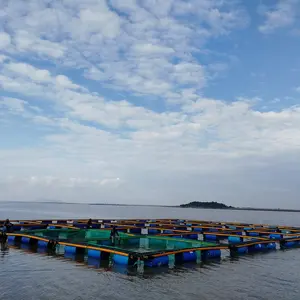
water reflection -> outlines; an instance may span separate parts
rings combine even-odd
[[[2,242],[0,243],[1,251],[1,260],[4,260],[5,259],[5,255],[6,257],[9,253],[9,249],[8,244],[7,242]]]
[[[7,250],[8,250],[8,243],[6,242],[2,242],[0,243],[1,251],[4,252]]]
[[[194,271],[200,268],[210,268],[211,266],[215,267],[219,265],[221,261],[220,259],[213,259],[204,263],[202,262],[198,263],[194,262],[184,263],[180,265],[167,266],[161,266],[157,268],[145,267],[142,261],[139,263],[133,266],[114,264],[111,259],[104,260],[104,259],[89,257],[82,253],[71,253],[59,251],[59,252],[54,254],[50,252],[44,247],[38,247],[35,245],[21,243],[17,239],[14,243],[10,243],[10,247],[15,247],[13,248],[19,249],[27,253],[45,255],[66,261],[70,261],[70,263],[76,263],[76,265],[84,266],[88,268],[92,268],[97,269],[108,272],[114,272],[130,276],[136,276],[146,278],[150,278],[154,276],[166,273],[178,273],[183,272]],[[1,245],[2,256],[7,255],[9,247],[3,245],[3,248]]]

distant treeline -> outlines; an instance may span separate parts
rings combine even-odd
[[[217,202],[211,201],[213,202],[204,202],[195,201],[185,204],[181,204],[180,207],[187,208],[202,208],[219,209],[232,209],[235,207],[225,205],[225,204]]]

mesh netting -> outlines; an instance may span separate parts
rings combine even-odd
[[[101,230],[92,229],[88,230],[85,230],[86,233],[85,234],[86,239],[96,239],[109,239],[110,237],[110,230]],[[126,233],[122,232],[118,232],[120,238],[128,238],[130,235]]]
[[[156,252],[165,251],[196,248],[210,246],[216,244],[202,241],[182,239],[174,238],[170,237],[144,236],[137,236],[139,235],[131,236],[127,235],[116,239],[114,243],[108,239],[104,240],[90,241],[87,243],[92,246],[111,248],[117,250],[128,252],[147,253],[152,253]]]
[[[110,248],[115,250],[119,250],[123,252],[150,253],[172,250],[187,249],[203,247],[215,245],[216,244],[207,242],[189,239],[167,237],[136,235],[119,232],[119,235],[113,242],[110,238],[110,230],[82,229],[77,230],[65,228],[66,229],[56,229],[34,230],[24,231],[24,233],[49,239],[54,239],[58,241],[63,241],[71,243],[83,244],[97,247]]]
[[[84,229],[71,229],[65,228],[63,229],[51,229],[31,230],[23,231],[24,234],[32,235],[42,237],[48,239],[54,239],[60,241],[67,241],[75,243],[76,242],[83,242],[103,240],[108,240],[110,237],[110,230],[106,230]],[[129,238],[130,235],[119,231],[120,238]]]
[[[26,230],[22,231],[22,233],[46,238],[47,239],[65,240],[84,239],[85,239],[85,234],[84,230],[79,230],[69,229],[65,228],[67,229],[50,229],[30,230]]]

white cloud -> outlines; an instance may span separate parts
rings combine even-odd
[[[5,32],[0,32],[0,49],[2,50],[9,46],[11,42],[11,39],[9,35]]]
[[[278,0],[278,1],[276,5],[273,9],[265,11],[264,15],[266,19],[263,25],[259,26],[259,29],[261,32],[266,34],[271,33],[277,29],[288,27],[294,24],[296,20],[297,16],[297,13],[299,13],[299,4],[298,0]]]
[[[237,2],[233,2],[233,6],[231,2],[215,1],[206,0],[202,1],[193,0],[191,1],[175,1],[173,9],[176,14],[182,16],[193,16],[199,18],[200,22],[205,24],[209,26],[209,31],[203,31],[207,34],[217,35],[229,33],[233,28],[242,27],[248,25],[249,19],[246,13],[240,7],[234,6]]]
[[[143,4],[146,10],[150,11],[153,14],[157,17],[167,17],[170,13],[171,9],[173,8],[174,4],[177,1],[169,0],[164,1],[154,0],[145,0]]]
[[[1,125],[0,131],[5,147],[0,148],[0,200],[21,198],[27,200],[49,198],[69,201],[110,202],[176,203],[199,199],[223,201],[233,204],[256,200],[258,206],[265,198],[266,188],[269,192],[269,199],[281,200],[274,186],[290,190],[291,201],[299,199],[295,189],[282,174],[287,174],[292,165],[299,174],[298,168],[300,141],[299,107],[287,107],[281,110],[261,112],[256,107],[253,99],[238,98],[225,101],[205,97],[204,92],[220,72],[230,69],[230,59],[226,53],[209,55],[210,40],[226,35],[247,25],[248,19],[245,12],[236,1],[203,0],[125,1],[116,0],[106,1],[91,0],[33,1],[12,0],[3,9],[3,21],[11,42],[5,48],[5,56],[0,57],[0,85],[1,89],[0,114],[10,132],[9,137]],[[276,173],[276,183],[270,182],[264,185],[259,181]],[[20,143],[11,148],[10,140]],[[28,142],[22,144],[23,136]]]
[[[3,91],[11,92],[15,92],[21,94],[31,96],[39,96],[43,95],[44,98],[48,98],[52,94],[51,90],[47,89],[47,91],[44,90],[44,86],[34,82],[30,81],[29,82],[26,78],[18,77],[19,78],[12,77],[5,75],[0,75],[0,86]]]
[[[57,43],[46,40],[41,39],[35,35],[24,30],[20,29],[15,32],[14,40],[16,47],[16,51],[23,52],[29,52],[34,53],[39,56],[46,56],[55,59],[62,57],[64,55],[65,47]]]
[[[47,70],[41,70],[34,67],[28,64],[24,63],[8,63],[10,64],[6,64],[6,68],[10,71],[17,74],[21,76],[27,77],[32,80],[36,82],[50,82],[51,80],[51,76],[49,71]]]
[[[193,180],[194,176],[210,187],[201,187],[202,195],[208,198],[207,190],[211,188],[217,174],[238,174],[245,171],[244,176],[251,177],[245,170],[263,170],[282,159],[280,155],[289,153],[289,159],[298,159],[296,155],[300,149],[299,131],[300,109],[296,108],[275,112],[262,113],[251,109],[249,103],[241,101],[231,104],[211,99],[199,99],[196,104],[186,105],[182,113],[148,113],[148,124],[146,119],[147,112],[142,110],[136,115],[136,108],[123,104],[129,111],[120,109],[118,114],[113,105],[109,110],[113,112],[108,119],[117,124],[127,120],[134,130],[129,136],[121,132],[111,132],[65,119],[55,119],[51,124],[42,120],[39,126],[53,126],[59,129],[57,134],[47,134],[45,147],[0,152],[1,165],[14,177],[13,181],[22,180],[22,185],[25,190],[24,197],[39,197],[41,188],[46,186],[44,178],[51,176],[58,179],[47,181],[50,195],[60,200],[59,190],[66,200],[81,201],[80,187],[84,186],[89,189],[88,193],[90,202],[108,199],[113,202],[137,202],[141,199],[159,198],[156,203],[168,202],[168,196],[178,202],[182,202],[181,194],[185,185],[197,191],[199,187]],[[101,187],[109,183],[111,178],[121,178],[127,184],[118,186],[117,194],[106,190],[105,195],[101,191]],[[21,178],[28,178],[35,173],[35,182],[43,182],[33,185]],[[166,181],[163,186],[165,176],[173,179],[173,189]],[[92,117],[82,109],[80,119]],[[103,107],[92,107],[96,115],[103,110]],[[223,197],[228,200],[237,192],[225,192],[229,195]],[[128,190],[135,190],[130,199],[125,195]],[[226,178],[219,178],[225,185],[221,190],[226,191]],[[135,116],[141,118],[142,123],[134,122]],[[80,175],[90,180],[76,180],[71,178],[81,178]],[[154,191],[148,189],[154,184],[158,186]],[[102,118],[95,118],[96,122],[101,124]],[[180,174],[185,174],[189,180],[184,180]],[[209,198],[215,200],[219,197],[215,194],[214,198]],[[64,168],[57,168],[58,164]]]
[[[106,186],[112,186],[116,187],[116,184],[120,184],[120,178],[111,178],[97,179],[83,178],[77,177],[63,178],[48,176],[43,177],[35,176],[30,176],[22,179],[24,185],[39,186],[43,187],[47,186],[51,186],[54,184],[61,187],[68,187],[66,188],[75,187],[89,187],[93,186],[97,187]],[[16,178],[9,176],[6,180],[7,183],[14,183]]]
[[[180,195],[187,185],[195,191],[199,188],[193,178],[195,177],[208,187],[202,186],[201,193],[208,197],[207,192],[215,182],[217,174],[230,174],[238,180],[236,176],[242,172],[244,177],[253,180],[251,172],[266,172],[277,160],[276,166],[280,161],[297,160],[300,147],[299,132],[300,109],[296,108],[275,112],[262,113],[251,109],[249,103],[240,101],[230,105],[214,99],[199,99],[197,105],[185,106],[185,112],[178,114],[150,114],[148,124],[133,124],[134,131],[128,136],[121,132],[109,132],[66,119],[56,119],[50,125],[64,130],[55,134],[48,134],[45,147],[8,151],[0,151],[1,164],[15,180],[23,180],[22,186],[28,191],[23,195],[35,195],[35,199],[45,185],[45,179],[52,175],[56,180],[46,180],[49,188],[49,195],[53,195],[60,199],[56,192],[61,191],[66,200],[73,197],[73,201],[81,201],[80,189],[84,186],[89,189],[89,202],[101,201],[107,197],[114,202],[137,202],[141,199],[147,199],[158,196],[158,202],[167,201],[169,196],[178,202],[183,201]],[[106,190],[106,195],[102,195],[101,188],[110,182],[114,184],[118,182],[118,177],[127,184],[118,186],[118,194]],[[236,197],[236,191],[227,192],[226,187],[230,178],[226,177],[217,179],[223,182],[224,199],[231,201],[230,197]],[[112,122],[119,122],[124,118],[132,122],[135,115],[129,112],[121,117],[117,113],[110,116]],[[35,183],[29,183],[23,178],[28,178],[35,174]],[[129,201],[126,195],[127,190],[135,190]],[[172,178],[173,188],[162,178]],[[218,196],[214,192],[209,199],[217,200]],[[145,122],[145,117],[139,112],[138,116]],[[149,189],[154,183],[158,188],[154,190]],[[42,120],[41,126],[49,125]],[[93,108],[99,112],[103,108]],[[90,178],[80,180],[71,178]],[[183,173],[188,179],[182,179]],[[272,183],[267,188],[272,190]],[[60,164],[64,168],[57,168]],[[147,196],[143,195],[147,189]]]
[[[202,88],[206,83],[208,74],[198,59],[193,59],[192,51],[198,51],[211,36],[228,33],[235,28],[239,28],[246,19],[240,8],[220,1],[192,1],[187,5],[185,1],[178,0],[154,1],[110,1],[111,9],[104,0],[100,1],[90,0],[84,3],[77,1],[64,1],[50,5],[42,1],[38,3],[33,1],[26,7],[22,1],[15,0],[4,9],[4,18],[10,31],[15,45],[15,50],[22,53],[29,52],[40,58],[54,60],[58,69],[62,65],[85,69],[86,78],[99,81],[117,89],[127,88],[138,94],[164,97],[167,93],[180,94],[179,83],[186,88]],[[192,25],[181,17],[190,18],[196,23]]]
[[[117,14],[111,11],[108,7],[105,0],[97,1],[97,5],[87,8],[81,9],[79,13],[80,24],[79,24],[79,34],[81,34],[85,31],[90,33],[91,32],[94,34],[101,33],[103,37],[112,38],[116,37],[119,33],[120,29],[120,20]]]
[[[55,95],[57,91],[67,89],[77,89],[82,88],[72,82],[69,78],[64,75],[57,75],[51,74],[49,70],[44,69],[40,69],[32,65],[25,63],[15,62],[11,60],[8,60],[2,64],[2,75],[0,75],[0,86],[5,90],[31,96],[39,96],[48,99],[52,97],[55,99]]]
[[[0,108],[5,109],[6,109],[11,112],[15,112],[20,113],[24,112],[24,105],[28,103],[26,101],[15,98],[5,97],[0,97]]]
[[[205,80],[204,68],[201,66],[196,64],[190,63],[180,63],[174,66],[174,72],[172,72],[175,79],[177,83],[182,84],[187,84],[191,83],[196,85],[198,88],[204,86],[206,79]]]
[[[171,48],[157,45],[153,45],[153,44],[148,43],[146,44],[137,44],[133,46],[133,50],[139,54],[141,55],[156,54],[169,54],[174,53],[174,50]]]
[[[67,77],[63,75],[58,75],[57,77],[56,75],[55,81],[57,85],[62,87],[65,88],[70,89],[74,89],[81,88],[77,85],[72,83],[72,81]]]
[[[0,64],[4,62],[6,59],[7,61],[7,56],[4,55],[0,55]]]

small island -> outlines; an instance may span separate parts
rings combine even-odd
[[[204,202],[195,201],[185,204],[181,204],[180,207],[185,208],[198,208],[215,209],[234,209],[234,207],[225,205],[225,204],[217,202],[211,201],[213,202]]]

